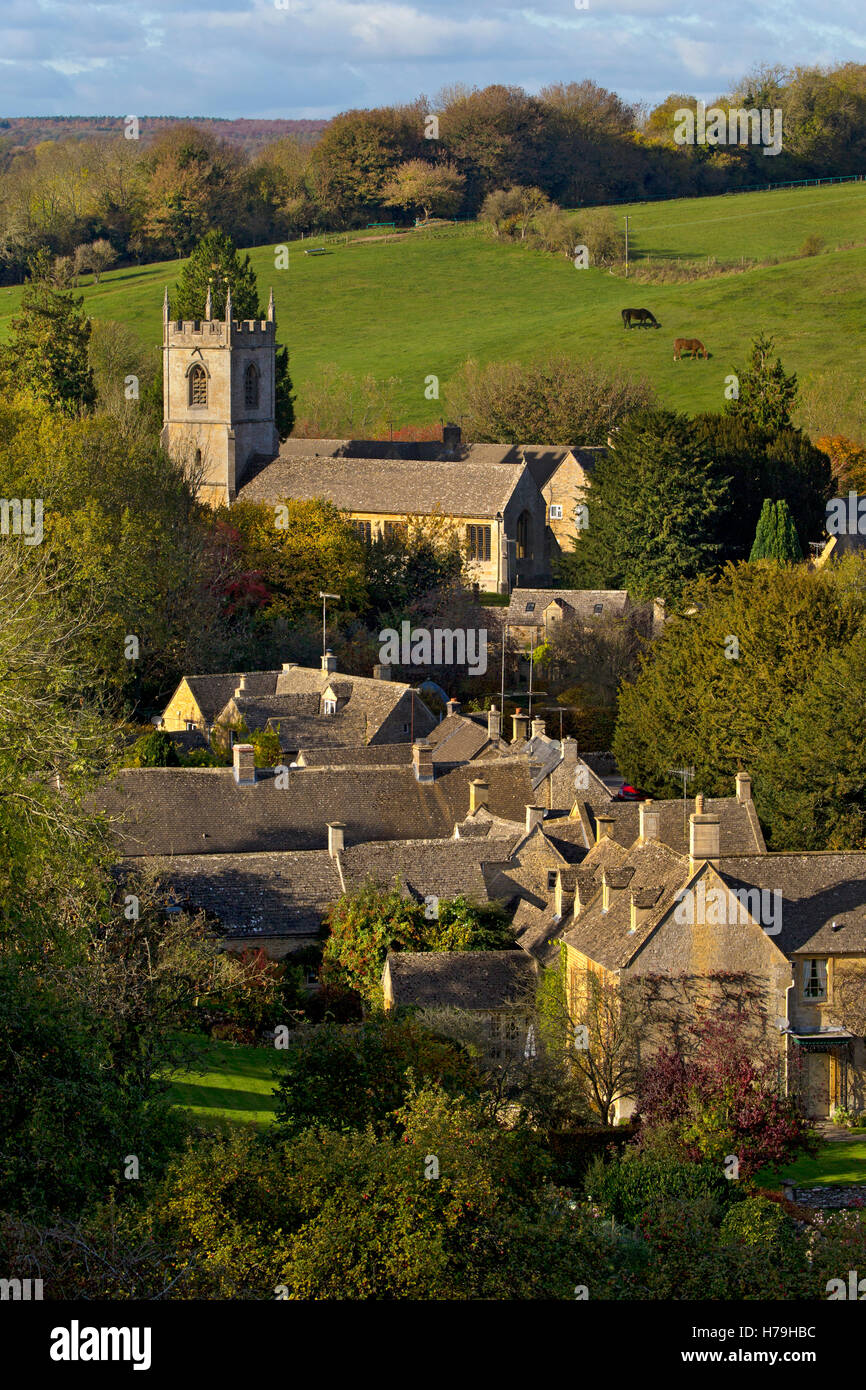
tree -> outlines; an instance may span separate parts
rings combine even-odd
[[[737,373],[739,386],[738,396],[725,401],[725,410],[727,414],[736,416],[770,434],[792,428],[791,411],[797,403],[798,389],[796,374],[786,375],[779,357],[772,363],[773,339],[760,332],[754,339],[748,367]]]
[[[94,278],[94,283],[98,285],[101,274],[117,260],[117,254],[109,241],[104,238],[99,238],[92,243],[88,249],[88,262]]]
[[[551,206],[549,197],[540,188],[514,185],[507,189],[497,189],[486,195],[479,214],[479,220],[489,223],[497,236],[518,235],[523,242],[535,218]]]
[[[10,341],[0,352],[0,374],[11,388],[24,388],[45,401],[54,409],[67,414],[77,414],[90,409],[96,400],[93,376],[88,360],[88,347],[91,330],[90,322],[83,310],[83,299],[56,287],[51,281],[49,257],[41,252],[31,263],[29,279],[22,294],[20,313],[12,318]]]
[[[176,743],[166,731],[159,729],[154,729],[137,740],[133,748],[134,766],[143,767],[159,767],[180,766],[180,760]]]
[[[187,254],[210,229],[216,226],[233,227],[237,214],[237,202],[234,196],[243,162],[240,153],[191,123],[182,123],[157,134],[145,157],[146,185],[143,231],[156,248],[170,250],[179,255]]]
[[[745,1043],[745,1020],[736,1015],[719,1015],[692,1025],[688,1051],[661,1049],[645,1069],[638,1098],[638,1110],[648,1135],[663,1125],[694,1162],[709,1160],[721,1165],[729,1154],[735,1154],[739,1162],[738,1178],[746,1180],[768,1165],[778,1169],[801,1154],[814,1152],[814,1142],[807,1122],[799,1111],[796,1099],[782,1095],[779,1080],[779,1055],[770,1045],[760,1049]]]
[[[595,464],[588,499],[588,527],[580,528],[573,552],[559,566],[564,584],[578,588],[626,588],[640,601],[677,596],[688,580],[719,565],[723,550],[716,537],[721,515],[729,503],[728,481],[714,464],[708,449],[696,439],[690,420],[668,411],[641,411],[631,415],[619,429],[614,447]]]
[[[803,556],[793,519],[787,504],[784,500],[776,502],[765,499],[750,556],[750,561],[769,559],[782,563],[790,563],[802,560]]]
[[[175,319],[200,320],[204,318],[208,288],[211,288],[213,318],[225,318],[227,289],[231,288],[234,317],[239,320],[263,318],[263,313],[258,296],[258,287],[248,252],[241,258],[231,238],[217,228],[209,232],[198,242],[182,268],[171,299],[172,312]]]
[[[434,213],[444,217],[457,211],[465,181],[453,163],[432,164],[420,159],[413,159],[400,164],[384,187],[382,196],[386,205],[407,208],[419,208],[423,213],[425,223]]]
[[[563,444],[587,446],[606,443],[610,431],[634,411],[651,404],[652,392],[646,382],[557,355],[533,364],[491,363],[482,368],[469,359],[449,385],[447,393],[449,410],[461,423],[465,436],[476,441],[522,443],[543,439]]]

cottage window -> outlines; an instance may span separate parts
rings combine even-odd
[[[470,525],[466,527],[466,541],[468,557],[470,560],[487,561],[491,559],[491,530],[490,526]]]
[[[246,368],[244,378],[244,396],[245,406],[249,408],[256,408],[259,404],[259,373],[255,364],[251,363]]]
[[[197,726],[195,720],[186,720],[185,725],[186,731],[191,732],[196,730]]]
[[[207,406],[207,377],[204,368],[198,364],[194,364],[189,373],[189,405],[194,406]]]
[[[555,870],[548,870],[547,881],[548,890],[552,890],[556,887],[557,871]]]
[[[408,526],[406,522],[385,520],[383,527],[384,536],[386,540],[401,538],[406,538],[408,531]]]
[[[526,602],[525,608],[525,612],[530,613],[534,613],[536,605],[534,601]]]
[[[809,959],[804,962],[803,969],[803,995],[804,999],[815,1001],[827,1000],[827,961],[822,959]]]
[[[551,504],[549,510],[549,515],[551,520],[556,519],[562,519],[563,515],[563,508],[561,504]]]
[[[366,544],[372,543],[372,523],[368,520],[353,520],[352,524],[356,532]]]
[[[603,612],[603,604],[595,604],[593,610],[594,616],[600,616]]]
[[[516,534],[516,555],[518,560],[532,559],[531,528],[531,519],[528,511],[523,511],[518,519]]]
[[[337,711],[337,701],[334,699],[325,699],[323,704],[324,714],[327,715],[335,715]]]

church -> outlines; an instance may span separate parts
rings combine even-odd
[[[458,531],[472,580],[487,592],[509,593],[514,585],[529,586],[550,583],[555,559],[570,548],[576,507],[584,500],[598,449],[529,445],[463,443],[459,426],[444,425],[442,441],[411,442],[290,438],[280,443],[276,422],[276,312],[271,290],[265,319],[235,321],[229,291],[224,319],[213,318],[209,292],[203,321],[172,321],[167,289],[163,307],[164,448],[187,465],[198,482],[199,495],[214,507],[249,501],[276,507],[292,499],[324,498],[345,510],[367,543],[424,521],[447,522]]]

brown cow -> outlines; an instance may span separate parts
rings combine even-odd
[[[693,358],[702,356],[708,360],[708,351],[700,340],[679,338],[674,341],[674,361],[679,360],[681,356],[685,353],[691,354]]]

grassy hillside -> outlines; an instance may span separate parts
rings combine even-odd
[[[630,216],[630,242],[638,266],[647,259],[706,266],[708,256],[719,261],[779,259],[778,263],[682,283],[636,284],[597,269],[578,270],[566,258],[491,240],[475,225],[356,244],[326,241],[328,255],[308,256],[293,244],[288,269],[275,270],[273,248],[256,248],[251,255],[263,294],[274,284],[281,340],[289,342],[300,415],[308,385],[328,362],[354,374],[400,378],[398,423],[433,421],[447,414],[447,381],[465,358],[530,360],[555,349],[612,366],[620,364],[651,379],[664,404],[691,411],[721,407],[726,374],[743,365],[751,336],[760,328],[774,335],[787,370],[794,369],[826,418],[806,420],[820,429],[865,426],[860,384],[866,363],[862,327],[866,314],[866,183],[638,205],[614,210]],[[163,285],[173,285],[179,262],[115,271],[82,291],[91,315],[127,321],[147,342],[159,343]],[[672,341],[676,336],[699,337],[711,351],[710,361],[672,361]],[[648,306],[661,322],[661,330],[623,330],[619,311],[625,306]],[[0,290],[0,338],[21,295],[18,288]],[[806,236],[824,237],[826,250],[809,258],[797,256]],[[425,379],[433,373],[440,379],[442,400],[425,400]]]

